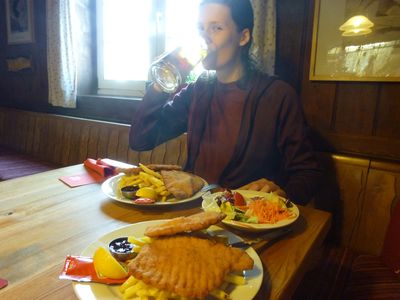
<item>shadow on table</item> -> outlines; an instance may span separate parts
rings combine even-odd
[[[132,221],[139,222],[137,221],[156,219],[166,219],[174,217],[181,215],[183,216],[193,214],[201,211],[201,207],[202,197],[189,202],[172,204],[173,205],[147,206],[143,205],[143,206],[132,205],[112,200],[104,202],[101,206],[101,210],[107,215],[115,219],[126,222],[131,223]],[[121,215],[121,210],[123,212]]]

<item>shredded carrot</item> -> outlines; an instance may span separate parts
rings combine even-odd
[[[257,199],[259,200],[249,201],[248,205],[252,215],[257,217],[259,223],[264,223],[273,224],[279,221],[287,218],[291,216],[291,212],[286,209],[281,207],[276,203],[268,201],[264,199]]]

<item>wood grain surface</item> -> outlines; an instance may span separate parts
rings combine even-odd
[[[125,124],[106,122],[49,114],[25,111],[0,107],[0,144],[7,147],[43,160],[62,166],[66,166],[81,163],[88,157],[93,158],[109,158],[133,164],[144,163],[160,163],[185,165],[186,160],[186,134],[182,135],[156,147],[150,151],[133,151],[129,146],[129,132],[130,126]]]
[[[5,278],[9,281],[9,285],[0,291],[0,299],[76,299],[70,281],[58,280],[66,255],[79,255],[85,247],[105,234],[122,226],[138,222],[157,219],[166,219],[182,215],[188,215],[200,211],[200,201],[195,201],[178,206],[160,209],[147,209],[139,210],[130,205],[111,200],[101,192],[100,184],[91,184],[74,188],[70,188],[57,179],[61,176],[79,174],[86,171],[81,164],[29,176],[0,182],[0,238],[2,242],[0,248],[0,277]],[[288,299],[297,285],[323,240],[330,226],[330,214],[313,208],[300,207],[301,214],[298,220],[292,225],[293,233],[259,253],[264,265],[264,283],[255,299]]]

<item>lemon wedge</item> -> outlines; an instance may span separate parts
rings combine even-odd
[[[156,200],[158,196],[157,192],[152,188],[150,187],[142,187],[136,191],[136,197],[150,198],[151,199]]]
[[[128,277],[128,273],[124,267],[105,249],[103,247],[99,247],[95,252],[93,257],[93,261],[94,267],[96,271],[99,275],[107,278],[116,279],[122,279]]]

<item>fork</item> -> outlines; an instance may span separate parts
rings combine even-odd
[[[253,245],[261,242],[263,241],[267,242],[263,245],[263,248],[271,245],[285,236],[291,232],[292,232],[292,228],[283,228],[285,229],[280,229],[275,231],[269,232],[253,239],[245,239],[241,241],[230,244],[231,247],[246,249]]]

